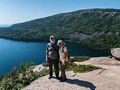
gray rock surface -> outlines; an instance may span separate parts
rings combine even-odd
[[[120,59],[120,48],[115,48],[111,49],[111,51],[112,57],[113,55],[116,59]]]
[[[54,78],[50,79],[49,81],[48,76],[49,75],[40,78],[32,82],[31,84],[21,90],[120,90],[120,61],[113,59],[115,58],[101,57],[97,57],[93,58],[95,57],[92,58],[87,61],[81,62],[74,62],[79,65],[79,64],[88,65],[88,64],[98,66],[102,68],[102,69],[95,70],[90,72],[82,73],[75,73],[71,71],[66,72],[67,74],[67,76],[68,80],[64,82],[58,82],[60,81]]]

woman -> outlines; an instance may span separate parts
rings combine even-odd
[[[66,47],[64,46],[65,44],[62,40],[58,40],[57,46],[58,45],[59,46],[59,50],[60,62],[61,76],[61,80],[62,82],[66,80],[65,66],[67,61],[68,61],[68,52]]]

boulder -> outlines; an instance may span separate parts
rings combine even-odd
[[[118,60],[120,60],[120,48],[112,48],[111,51],[112,56],[116,58]]]

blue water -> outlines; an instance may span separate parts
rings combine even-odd
[[[0,39],[0,74],[2,74],[6,73],[11,70],[14,66],[18,66],[21,63],[31,61],[36,62],[34,63],[39,64],[45,62],[45,51],[47,43],[48,42],[22,42],[10,40],[4,39]],[[70,55],[73,56],[81,55],[94,56],[94,57],[97,56],[106,56],[110,54],[104,52],[95,50],[85,46],[80,45],[82,44],[67,42],[66,45],[68,47]]]

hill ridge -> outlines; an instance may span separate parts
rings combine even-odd
[[[58,14],[51,16],[26,22],[18,24],[15,24],[8,28],[0,29],[0,37],[3,38],[7,38],[16,40],[31,41],[44,41],[48,40],[50,35],[54,35],[57,39],[62,38],[66,40],[79,42],[83,44],[93,48],[107,51],[111,49],[112,48],[120,47],[120,9],[86,9],[82,10],[79,10],[71,12]]]

